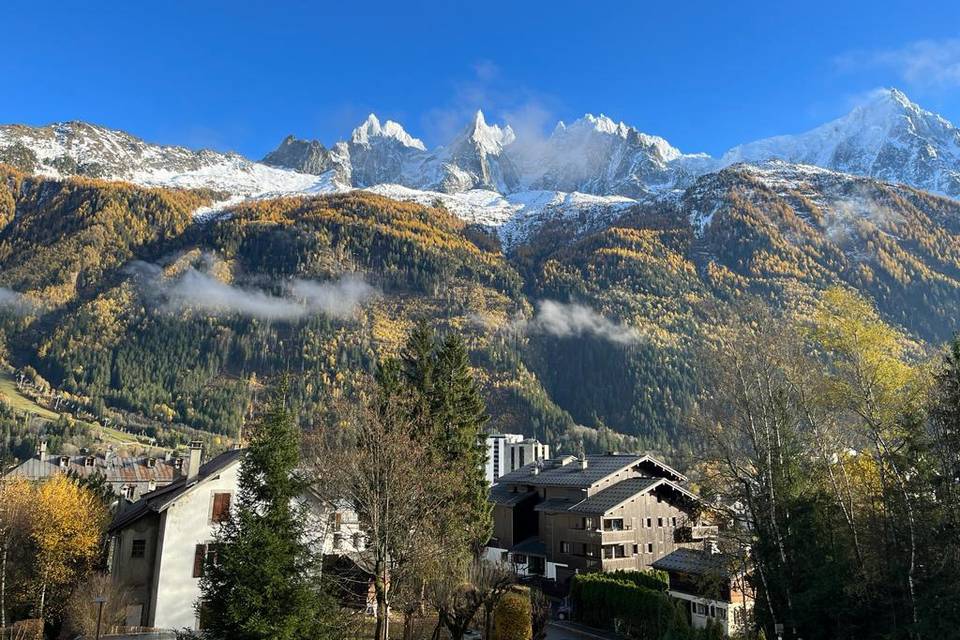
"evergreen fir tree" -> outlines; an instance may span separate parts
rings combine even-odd
[[[332,637],[332,604],[320,587],[318,565],[307,539],[305,509],[297,504],[306,484],[297,474],[300,459],[299,432],[289,410],[285,406],[283,388],[274,400],[269,412],[254,431],[240,469],[238,495],[228,521],[222,525],[215,538],[215,553],[209,555],[201,582],[204,599],[199,609],[206,637],[215,640],[305,640]]]
[[[451,334],[442,343],[437,351],[433,387],[430,400],[432,418],[437,427],[434,437],[436,447],[443,462],[457,470],[463,482],[453,488],[456,503],[462,505],[463,520],[460,524],[470,547],[476,552],[488,541],[491,532],[492,515],[484,469],[486,452],[482,442],[484,427],[489,418],[484,401],[473,375],[466,345],[459,335]]]

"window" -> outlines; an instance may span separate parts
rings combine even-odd
[[[591,517],[587,517],[583,519],[583,525],[584,529],[588,530],[592,530],[596,528],[596,522],[595,518]]]
[[[647,528],[651,528],[652,526],[652,518],[648,518],[650,517],[646,518],[646,526]]]
[[[604,530],[609,531],[622,531],[624,527],[623,524],[623,518],[619,519],[608,519],[604,520]]]
[[[569,542],[561,541],[560,545],[560,549],[561,553],[568,554],[572,553],[571,552],[571,546]]]
[[[132,543],[131,550],[131,558],[145,558],[145,553],[146,539],[134,539]]]
[[[674,515],[674,517],[671,517],[671,526],[674,528],[678,527],[677,526],[677,519]]]
[[[130,485],[123,485],[121,489],[121,495],[125,498],[129,500],[133,500],[135,494],[135,490],[134,486]]]
[[[727,612],[726,608],[722,607],[716,607],[715,612],[716,610],[716,615],[717,619],[722,620],[727,620]]]
[[[231,500],[231,493],[215,493],[213,499],[211,521],[215,523],[226,522],[229,518],[229,512]]]
[[[616,558],[622,558],[626,557],[626,551],[624,545],[618,545],[614,547],[614,554]]]
[[[603,557],[606,559],[610,559],[614,557],[614,546],[604,546],[603,549]]]
[[[363,540],[362,533],[357,532],[352,535],[352,542],[354,549],[358,550],[362,548]]]
[[[522,554],[513,554],[513,563],[520,565],[527,564],[527,559],[526,555]]]
[[[335,512],[330,514],[330,525],[331,529],[335,532],[339,532],[341,528],[342,522],[342,514],[339,512]]]
[[[638,544],[634,544],[633,547],[633,555],[638,555],[639,553],[639,546]]]
[[[696,605],[695,613],[702,616],[707,616],[707,608],[705,604],[697,602]]]
[[[343,538],[342,534],[338,532],[334,534],[333,539],[333,547],[336,551],[342,549],[343,543]]]
[[[647,553],[653,553],[653,543],[647,543]]]
[[[193,569],[193,577],[198,578],[204,576],[204,570],[206,565],[215,565],[218,563],[216,545],[212,544],[197,544],[195,548],[195,553]]]
[[[529,559],[528,573],[535,575],[543,575],[545,571],[545,558],[537,556],[530,556]]]

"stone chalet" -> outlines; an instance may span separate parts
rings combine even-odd
[[[607,453],[582,457],[563,456],[531,464],[503,476],[489,492],[494,508],[494,533],[485,552],[486,558],[511,563],[520,575],[536,575],[565,584],[577,571],[647,570],[659,559],[684,546],[702,546],[702,539],[716,533],[715,527],[704,527],[699,519],[699,499],[683,486],[687,478],[676,470],[648,455]]]

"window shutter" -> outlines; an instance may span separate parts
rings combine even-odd
[[[193,577],[196,578],[202,577],[206,552],[206,544],[197,544],[195,548],[195,554],[193,570]]]
[[[227,493],[218,493],[214,495],[212,519],[215,522],[222,522],[228,519],[229,510],[231,499],[231,494]]]

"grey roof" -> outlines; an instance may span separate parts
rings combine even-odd
[[[87,477],[97,474],[103,475],[109,483],[145,483],[153,480],[159,484],[172,482],[178,474],[173,461],[160,458],[153,458],[153,466],[148,466],[148,461],[152,459],[146,456],[128,457],[93,455],[85,455],[63,456],[49,455],[43,460],[35,456],[26,460],[8,473],[8,477],[23,477],[32,481],[42,480],[59,473],[72,472],[82,477]]]
[[[551,498],[543,501],[535,506],[534,510],[542,512],[564,512],[568,511],[577,504],[577,500],[572,500],[556,498]]]
[[[623,469],[634,465],[647,456],[629,454],[587,455],[587,468],[582,470],[579,460],[574,460],[564,465],[558,464],[563,458],[556,458],[542,462],[539,466],[535,464],[527,465],[501,477],[498,483],[512,483],[539,486],[556,486],[586,488]]]
[[[671,572],[681,572],[696,575],[712,575],[724,577],[729,576],[729,557],[722,554],[687,548],[679,548],[654,562],[651,566],[656,569]]]
[[[546,546],[538,537],[530,537],[520,542],[510,549],[510,553],[517,553],[531,555],[535,555],[546,556]]]
[[[616,507],[635,496],[646,491],[663,482],[662,478],[636,477],[626,479],[600,491],[571,507],[569,511],[577,513],[602,514]]]
[[[498,484],[491,487],[489,495],[489,500],[495,504],[506,506],[514,506],[527,499],[538,495],[534,492],[518,491],[512,491],[508,485]]]
[[[236,449],[222,453],[201,466],[196,479],[187,484],[186,478],[182,476],[170,484],[146,494],[139,500],[128,508],[118,513],[108,531],[113,532],[126,526],[149,514],[162,512],[189,489],[215,476],[224,469],[240,459],[245,450]]]

